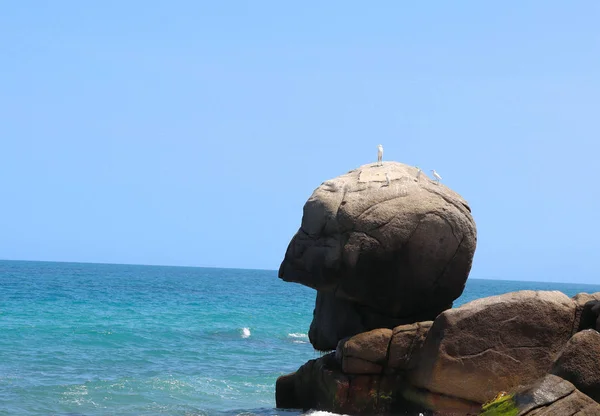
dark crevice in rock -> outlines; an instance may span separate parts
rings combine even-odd
[[[462,238],[458,238],[456,234],[454,225],[445,217],[440,214],[436,212],[431,212],[430,215],[432,215],[436,216],[441,219],[449,226],[451,230],[453,235],[457,242],[461,242],[464,237],[464,235]]]
[[[344,203],[346,195],[348,192],[347,187],[345,184],[343,191],[342,197],[336,211],[334,218],[337,220],[341,207]]]
[[[455,260],[456,257],[464,241],[465,236],[463,236],[458,245],[455,251],[455,252],[449,261],[447,262],[439,276],[435,279],[432,286],[434,290],[438,290],[437,289],[442,278],[445,274],[449,266],[449,265],[454,264]]]
[[[363,215],[364,215],[370,211],[375,209],[377,206],[390,201],[397,199],[404,198],[404,196],[396,195],[398,196],[396,196],[379,201],[369,206],[359,214],[356,216],[356,220],[359,221]]]
[[[428,187],[423,187],[426,191],[434,194],[440,197],[449,204],[455,207],[473,224],[475,223],[472,218],[470,209],[466,209],[466,207],[463,202],[458,202],[453,199],[449,198],[442,193]]]
[[[385,360],[383,364],[383,368],[382,372],[383,374],[387,374],[388,366],[389,368],[390,356],[391,347],[394,337],[394,333],[392,329],[392,333],[388,342],[386,353]]]
[[[413,350],[414,350],[417,338],[419,335],[419,331],[420,327],[417,323],[417,329],[413,335],[406,357],[406,364],[410,363],[411,358],[413,354]]]
[[[574,318],[571,332],[571,336],[572,336],[580,330],[580,321],[583,310],[583,307],[577,305],[576,309],[575,307]]]

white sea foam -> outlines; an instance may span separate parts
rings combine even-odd
[[[324,411],[310,411],[306,413],[303,415],[308,416],[339,416],[337,415],[345,416],[349,416],[345,414],[340,414]]]
[[[293,338],[308,338],[308,335],[304,333],[290,333],[289,332],[288,337]]]
[[[241,337],[243,338],[247,338],[251,336],[251,332],[249,328],[245,327],[241,329]]]

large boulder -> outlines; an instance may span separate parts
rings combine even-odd
[[[433,182],[416,168],[396,162],[386,162],[382,166],[366,165],[324,183],[316,189],[305,205],[301,226],[289,245],[279,271],[279,277],[286,281],[300,283],[318,290],[318,297],[309,339],[318,350],[334,350],[339,340],[363,331],[383,327],[392,328],[399,325],[434,319],[439,313],[451,307],[454,300],[462,294],[471,266],[476,244],[476,228],[466,201],[444,185]],[[348,314],[362,318],[357,320],[344,318]]]
[[[565,416],[569,415],[584,416],[600,416],[600,405],[577,389],[570,382],[553,375],[546,375],[528,385],[520,387],[511,393],[500,393],[496,399],[484,405],[480,416]]]
[[[506,391],[520,384],[531,382],[549,371],[554,360],[571,336],[575,317],[575,302],[559,291],[521,291],[476,300],[457,308],[445,311],[436,318],[421,350],[410,367],[409,380],[415,386],[433,392],[484,404],[499,391]]]
[[[565,379],[571,382],[581,391],[596,401],[600,403],[600,333],[593,329],[589,329],[576,333],[569,341],[554,364],[552,369],[552,373]]]

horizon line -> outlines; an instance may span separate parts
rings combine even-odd
[[[235,270],[251,270],[260,271],[277,272],[277,269],[270,269],[246,267],[247,268],[235,267],[207,266],[191,265],[178,265],[156,264],[122,263],[99,262],[79,261],[38,260],[20,259],[10,259],[0,258],[0,262],[23,262],[46,263],[78,264],[99,265],[124,266],[158,267],[192,268],[216,269]],[[493,280],[516,282],[530,282],[556,284],[574,284],[594,286],[600,286],[600,283],[592,283],[576,281],[576,282],[555,281],[533,280],[519,280],[507,278],[491,277],[472,277],[468,276],[467,280],[484,280],[495,281]]]

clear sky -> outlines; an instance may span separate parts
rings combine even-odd
[[[600,176],[597,172],[600,147],[600,3],[596,1],[432,2],[374,1],[116,1],[18,1],[3,3],[0,20],[0,259],[16,259],[204,266],[276,269],[299,225],[304,202],[321,182],[376,159],[376,144],[383,143],[386,158],[439,171],[447,185],[468,199],[478,227],[478,245],[471,277],[600,283],[595,257],[599,250]]]

